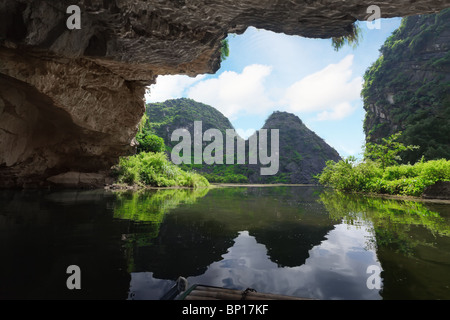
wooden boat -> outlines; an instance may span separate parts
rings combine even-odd
[[[296,297],[269,293],[260,293],[253,289],[249,288],[243,291],[242,290],[230,289],[218,287],[196,284],[188,288],[187,280],[181,277],[180,277],[174,287],[161,298],[161,300],[236,300],[312,300],[307,298]]]
[[[257,292],[253,289],[239,290],[229,289],[218,287],[209,286],[201,285],[194,285],[188,290],[179,297],[179,300],[310,300],[303,298],[274,294],[266,293],[261,293]]]

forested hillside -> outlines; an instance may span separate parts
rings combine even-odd
[[[425,160],[430,160],[443,158],[450,159],[450,22],[450,9],[446,9],[437,14],[413,16],[403,18],[401,25],[387,40],[380,50],[381,54],[379,58],[366,72],[364,78],[365,82],[362,93],[366,115],[364,126],[367,142],[377,143],[395,133],[402,131],[401,143],[420,146],[417,150],[405,152],[402,156],[403,162],[416,163],[424,154]]]
[[[270,141],[271,129],[279,129],[279,172],[275,175],[261,175],[261,167],[267,167],[260,164],[250,165],[248,160],[249,140],[246,141],[246,164],[227,164],[224,157],[224,164],[181,164],[182,169],[199,171],[211,182],[268,183],[315,183],[314,175],[318,174],[325,166],[327,160],[339,161],[340,157],[338,153],[313,132],[307,128],[297,116],[284,112],[274,112],[267,120],[262,129],[268,129],[268,141]],[[171,136],[175,129],[187,129],[193,137],[194,131],[194,121],[202,121],[202,128],[203,132],[211,128],[218,129],[225,135],[226,129],[234,129],[229,120],[214,108],[190,99],[184,99],[169,100],[163,103],[147,104],[147,115],[148,119],[145,126],[149,131],[163,138],[169,154],[177,142],[171,142]],[[204,142],[204,147],[208,144]]]

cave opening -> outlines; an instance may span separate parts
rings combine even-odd
[[[183,75],[164,75],[157,78],[156,83],[149,87],[146,96],[146,104],[162,103],[168,100],[186,98],[211,106],[228,118],[240,136],[246,139],[263,127],[266,120],[272,113],[278,111],[291,113],[297,116],[310,128],[336,149],[342,157],[353,156],[360,157],[365,138],[362,126],[365,113],[361,96],[364,72],[379,58],[379,50],[387,38],[400,26],[401,18],[391,18],[378,21],[379,28],[373,28],[366,20],[355,23],[362,34],[358,45],[345,45],[338,50],[334,49],[331,39],[307,38],[250,27],[242,34],[229,34],[226,39],[230,55],[222,60],[220,68],[215,74],[201,74],[194,77]]]
[[[56,128],[53,135],[44,133],[56,125],[51,121],[37,134],[28,133],[27,124],[33,122],[34,111],[43,116],[51,115],[42,108],[31,107],[24,120],[18,116],[15,120],[24,122],[21,135],[10,142],[11,130],[0,117],[0,142],[16,149],[27,144],[22,161],[6,147],[1,154],[1,172],[14,172],[31,181],[48,180],[48,167],[65,174],[71,170],[90,173],[105,169],[136,150],[136,136],[145,107],[143,101],[145,89],[160,75],[147,103],[164,98],[189,98],[209,104],[228,118],[243,137],[247,137],[263,126],[268,116],[276,111],[294,114],[344,156],[358,154],[364,138],[361,122],[364,114],[359,94],[364,72],[376,59],[381,45],[398,25],[401,16],[434,13],[448,5],[432,0],[422,0],[413,6],[401,2],[380,4],[383,18],[380,29],[363,31],[363,40],[356,49],[345,46],[335,53],[328,38],[348,35],[354,22],[367,20],[367,9],[371,4],[351,1],[309,2],[300,1],[251,3],[247,1],[193,1],[169,2],[135,1],[132,6],[126,1],[111,7],[103,2],[81,1],[81,29],[72,30],[66,29],[68,2],[14,0],[0,7],[0,15],[5,22],[0,29],[0,74],[36,89],[36,95],[48,99],[52,115],[66,112],[69,122],[61,121],[72,133],[70,143],[59,143],[65,150],[53,143],[62,135]],[[228,33],[230,56],[220,64],[220,44]],[[4,115],[7,108],[2,95],[0,102],[0,110]],[[22,170],[22,166],[30,161],[29,170]],[[18,106],[27,95],[16,98]],[[50,153],[68,155],[54,158]],[[46,146],[34,148],[43,140]]]

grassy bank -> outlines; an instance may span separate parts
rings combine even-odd
[[[154,153],[152,152],[142,152],[136,155],[120,159],[119,164],[113,169],[118,183],[122,183],[132,185],[158,187],[187,187],[191,188],[208,187],[209,183],[207,179],[196,173],[184,171],[169,161],[165,153],[161,152]]]
[[[445,159],[429,161],[421,161],[413,165],[392,165],[383,168],[379,163],[369,160],[358,163],[352,157],[338,162],[329,161],[321,174],[317,176],[319,183],[326,186],[330,186],[340,191],[366,192],[395,195],[421,196],[426,187],[434,184],[438,181],[450,181],[450,161]]]

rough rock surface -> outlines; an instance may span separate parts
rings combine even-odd
[[[317,184],[317,180],[313,177],[321,172],[326,165],[327,161],[332,160],[336,162],[341,160],[339,153],[322,139],[307,127],[296,115],[285,112],[274,112],[266,121],[263,128],[268,130],[279,129],[279,165],[280,163],[279,172],[274,176],[263,176],[259,174],[260,170],[253,170],[254,174],[248,178],[251,183],[274,183],[309,184]],[[255,166],[250,165],[250,168],[255,168]]]
[[[312,178],[323,170],[328,160],[338,161],[342,159],[337,151],[330,146],[306,126],[297,115],[285,112],[274,112],[268,117],[262,129],[267,129],[267,142],[269,146],[271,142],[272,129],[279,130],[278,148],[279,156],[279,168],[275,175],[261,176],[261,168],[273,165],[249,164],[248,154],[250,145],[249,140],[245,140],[245,164],[239,164],[235,161],[231,164],[224,159],[224,164],[216,164],[206,165],[203,158],[203,165],[186,166],[188,170],[198,171],[203,174],[223,176],[240,175],[247,177],[248,181],[224,181],[228,182],[273,183],[306,184],[316,184],[317,180]],[[226,130],[235,129],[229,120],[215,108],[192,100],[183,98],[170,100],[160,103],[147,104],[147,115],[150,119],[149,127],[159,136],[163,138],[166,145],[173,149],[180,142],[171,140],[174,130],[184,128],[194,137],[194,121],[202,121],[202,135],[206,130],[214,128],[222,132],[224,141],[226,140]],[[202,151],[211,143],[203,141]],[[268,156],[272,156],[270,146],[268,147]],[[225,182],[223,181],[213,181],[210,176],[206,177],[212,182]],[[235,159],[237,159],[237,152],[234,148]]]
[[[448,0],[404,0],[392,2],[383,1],[337,0],[239,0],[110,0],[57,1],[49,0],[9,0],[0,2],[0,186],[7,187],[43,186],[51,183],[52,177],[70,172],[98,173],[117,161],[118,157],[132,152],[137,125],[144,112],[143,98],[146,86],[154,82],[157,75],[168,74],[184,74],[193,75],[216,72],[220,65],[220,41],[229,33],[242,33],[250,26],[306,37],[328,37],[345,35],[350,31],[352,22],[367,18],[367,7],[374,4],[379,5],[383,17],[402,16],[421,13],[432,13],[449,6]],[[66,26],[67,8],[76,3],[81,9],[81,30],[69,30]]]
[[[401,25],[385,43],[381,49],[381,56],[365,74],[365,87],[362,92],[366,113],[364,125],[367,142],[377,143],[395,133],[402,131],[403,135],[400,141],[408,145],[417,145],[421,147],[417,150],[400,154],[404,163],[414,163],[418,161],[424,156],[426,160],[450,159],[450,8],[437,14],[416,16],[403,19]]]
[[[423,198],[428,199],[435,199],[450,200],[450,181],[439,181],[436,183],[426,188],[422,196]]]

